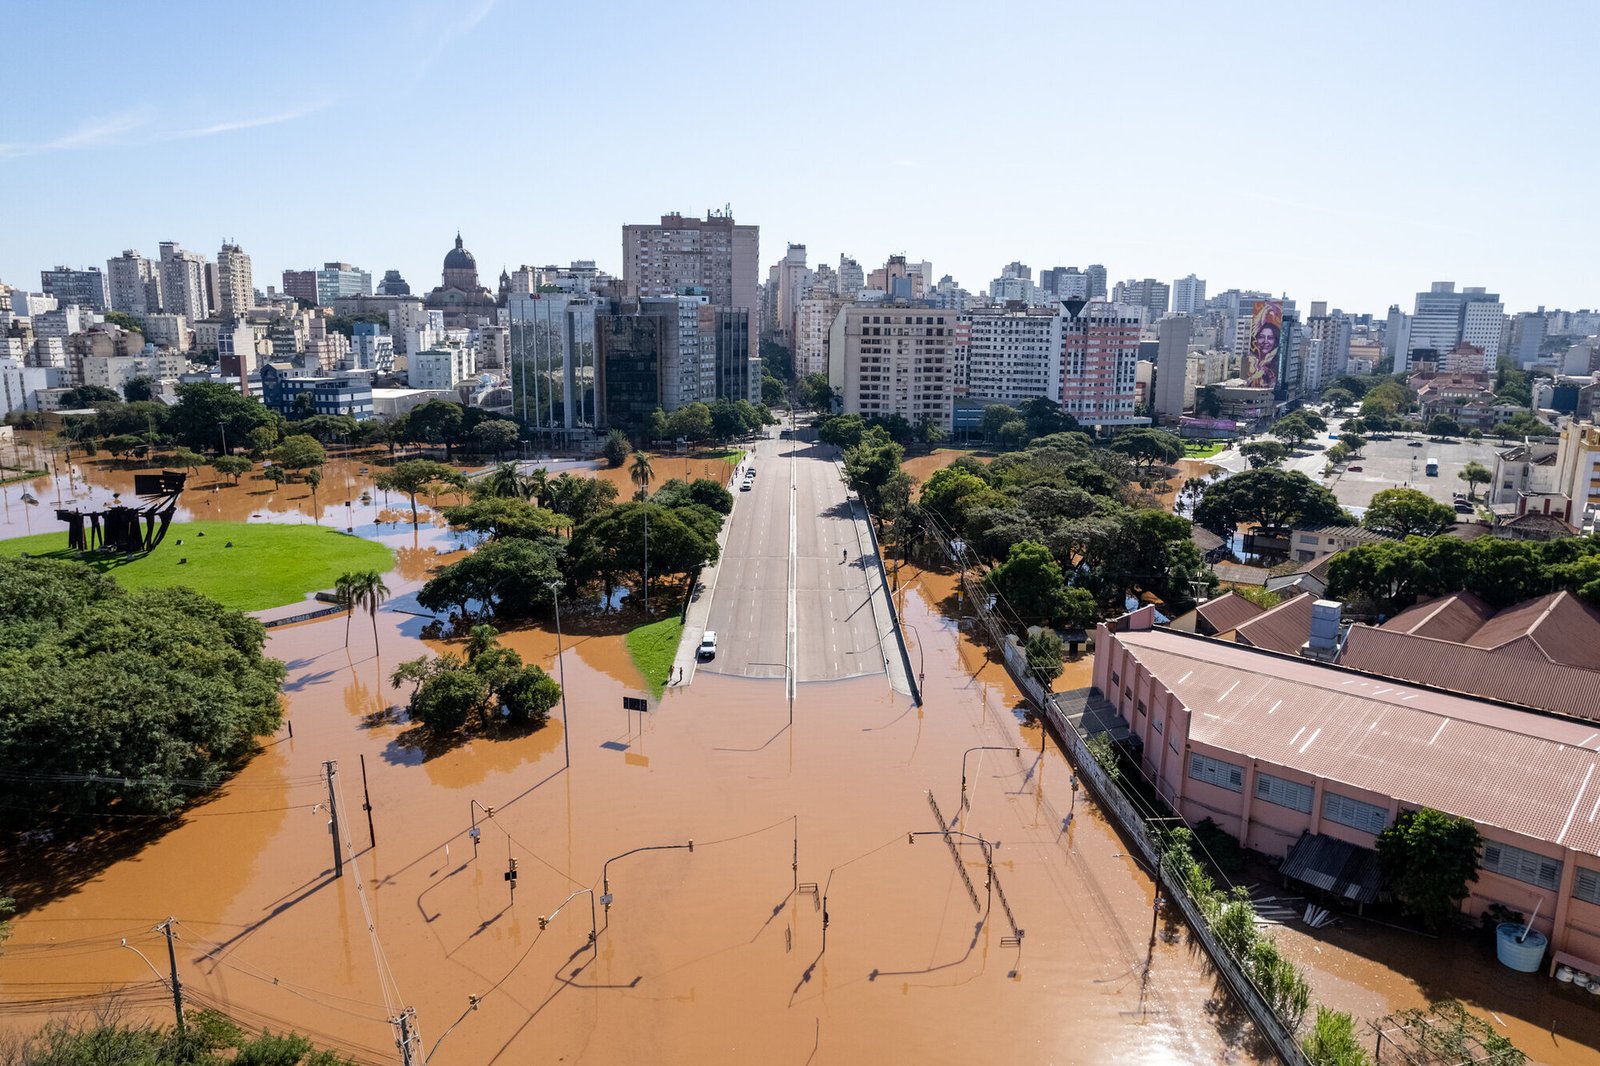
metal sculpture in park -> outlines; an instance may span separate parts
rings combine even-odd
[[[114,552],[131,554],[151,551],[162,541],[169,527],[187,478],[184,472],[165,471],[159,474],[135,474],[134,492],[141,502],[136,507],[118,503],[103,510],[90,511],[57,509],[57,519],[68,523],[69,550],[87,551],[103,548]]]

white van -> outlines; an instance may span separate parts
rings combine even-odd
[[[717,635],[715,631],[707,630],[704,634],[702,640],[697,649],[697,661],[703,661],[714,659],[717,651]]]

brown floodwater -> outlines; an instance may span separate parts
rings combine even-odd
[[[404,612],[420,575],[389,575],[397,595],[378,617],[378,653],[369,619],[332,617],[272,630],[268,651],[289,663],[287,728],[217,795],[152,844],[21,916],[0,965],[3,1024],[20,1029],[118,992],[129,1012],[159,1019],[168,1011],[160,921],[176,915],[178,972],[189,1003],[220,1005],[248,1023],[295,1027],[367,1061],[396,1061],[388,1016],[409,1005],[436,1062],[992,1061],[1200,1063],[1260,1061],[1236,1010],[1218,993],[1206,965],[1161,918],[1152,939],[1152,884],[1072,780],[1070,766],[1021,716],[1011,680],[937,608],[955,589],[949,575],[907,573],[902,609],[924,648],[926,704],[918,709],[873,678],[798,686],[791,728],[782,683],[703,675],[639,713],[622,709],[621,697],[644,691],[620,638],[575,610],[564,657],[570,732],[559,707],[545,731],[431,752],[393,709],[404,699],[386,680],[397,662],[424,653],[423,619]],[[334,761],[345,876],[333,878],[325,762]],[[554,637],[531,628],[505,637],[520,653],[554,671]],[[25,867],[65,844],[54,840],[10,857]],[[956,836],[956,858],[939,834],[929,792]],[[363,755],[372,801],[373,846],[363,808]],[[448,548],[442,532],[423,528],[419,549]],[[609,887],[611,906],[589,916],[593,895]],[[518,860],[515,895],[503,874]]]

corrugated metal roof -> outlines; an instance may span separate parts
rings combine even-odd
[[[1460,692],[1587,719],[1600,720],[1600,672],[1551,662],[1527,639],[1493,650],[1366,626],[1352,627],[1340,659],[1341,665]]]
[[[1231,591],[1197,606],[1196,612],[1213,633],[1223,633],[1236,629],[1238,625],[1261,614],[1264,609]]]
[[[1600,669],[1600,614],[1564,590],[1507,608],[1482,626],[1466,643],[1479,647],[1498,649],[1526,635],[1550,661],[1590,669]]]
[[[1382,881],[1376,851],[1322,834],[1313,834],[1307,831],[1294,846],[1280,867],[1281,876],[1319,888],[1342,898],[1365,904],[1375,901]]]
[[[1425,805],[1508,831],[1600,856],[1600,728],[1593,723],[1542,716],[1463,697],[1425,690],[1307,661],[1269,655],[1245,646],[1153,630],[1116,634],[1116,639],[1188,708],[1191,740],[1388,796],[1410,805]]]
[[[1234,637],[1239,643],[1294,655],[1310,636],[1311,606],[1317,597],[1308,591],[1289,599],[1238,627]]]
[[[1383,624],[1382,628],[1453,641],[1464,641],[1493,616],[1493,609],[1472,593],[1465,591],[1424,601],[1402,611]]]
[[[1219,562],[1214,565],[1213,569],[1220,581],[1233,584],[1259,586],[1264,586],[1269,573],[1267,568],[1227,562]]]

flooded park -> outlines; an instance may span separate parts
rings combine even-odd
[[[565,699],[541,731],[435,749],[420,741],[388,676],[401,661],[451,646],[414,596],[432,569],[472,544],[426,508],[413,529],[408,502],[373,489],[378,456],[331,460],[315,502],[304,485],[191,477],[179,520],[316,522],[383,542],[397,553],[375,629],[338,614],[270,629],[266,653],[287,663],[286,724],[234,778],[170,823],[110,826],[89,840],[35,834],[5,856],[4,882],[20,907],[0,959],[0,1028],[27,1032],[53,1016],[116,1009],[125,1017],[171,1021],[167,930],[185,1008],[216,1007],[248,1027],[297,1030],[360,1062],[398,1062],[401,1024],[425,1060],[442,1063],[967,1061],[1200,1063],[1272,1061],[1203,955],[1079,784],[1055,742],[1023,714],[1023,699],[1001,665],[965,628],[954,575],[906,568],[896,593],[925,702],[894,693],[882,675],[795,685],[705,672],[652,701],[622,637],[640,618],[564,603],[562,625],[509,630],[502,642],[563,680]],[[8,486],[3,537],[54,529],[55,477]],[[129,491],[133,468],[91,459],[61,478],[62,501]],[[1421,998],[1412,984],[1368,963],[1350,1002],[1390,981],[1389,1003]],[[661,460],[666,475],[727,478],[729,459]],[[1585,1047],[1541,1062],[1597,1062]],[[1314,971],[1321,948],[1310,942],[1294,949]],[[1071,664],[1063,685],[1088,683],[1083,664]],[[624,709],[624,698],[646,698],[648,710]],[[621,472],[552,464],[601,477]]]

